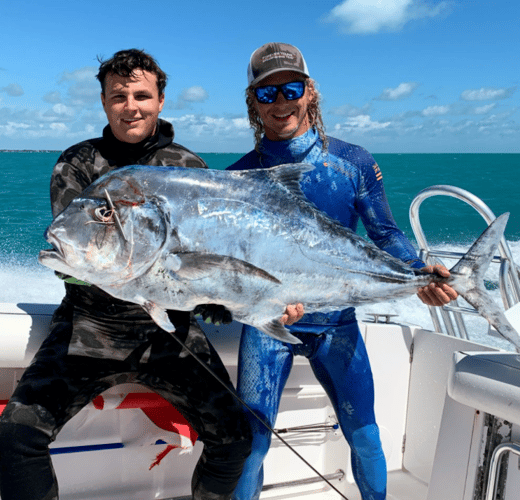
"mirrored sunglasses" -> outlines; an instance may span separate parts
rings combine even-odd
[[[255,95],[258,102],[263,104],[272,103],[276,101],[280,91],[286,100],[295,100],[301,98],[305,91],[305,81],[295,81],[279,85],[271,85],[256,87],[254,90]]]

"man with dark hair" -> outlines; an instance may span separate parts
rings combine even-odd
[[[100,66],[96,77],[100,82],[103,95],[105,92],[105,81],[108,74],[118,75],[124,77],[130,77],[136,69],[148,72],[156,76],[156,82],[158,90],[160,96],[164,95],[167,82],[167,76],[157,63],[153,57],[143,51],[135,49],[118,51],[113,57],[105,61],[99,58]]]
[[[380,170],[373,158],[365,149],[325,135],[319,103],[319,95],[302,54],[295,46],[282,43],[268,43],[253,52],[248,68],[247,104],[250,123],[255,133],[255,149],[230,166],[230,170],[267,168],[286,163],[308,162],[316,168],[303,176],[300,187],[309,200],[339,222],[355,231],[360,217],[369,236],[377,246],[414,267],[424,267],[413,247],[396,225],[387,202]],[[356,319],[354,307],[328,314],[318,313],[302,315],[303,307],[299,304],[287,310],[288,324],[300,317],[300,321],[289,328],[302,344],[289,344],[278,341],[247,325],[243,327],[239,354],[238,393],[253,410],[274,426],[282,393],[291,369],[294,355],[307,356],[317,378],[330,398],[343,433],[350,446],[352,470],[363,500],[383,500],[386,496],[386,464],[374,412],[374,391],[372,374],[367,353]],[[269,449],[271,433],[252,417],[253,447],[234,495],[235,500],[258,500],[263,483],[263,461]],[[438,286],[432,284],[419,291],[419,298],[429,305],[442,305],[455,298],[458,294],[446,285]],[[448,277],[449,271],[441,265],[428,270]]]
[[[0,493],[2,500],[54,500],[58,498],[58,487],[49,452],[49,446],[63,426],[88,403],[109,387],[126,382],[135,382],[148,386],[174,405],[193,427],[205,446],[192,480],[192,493],[195,500],[230,500],[250,450],[251,440],[249,424],[232,394],[212,376],[168,333],[160,329],[140,306],[113,298],[95,286],[65,283],[66,295],[52,318],[50,333],[21,379],[0,419]],[[173,126],[158,118],[163,106],[166,76],[150,56],[137,49],[117,52],[111,60],[102,63],[98,77],[102,86],[101,100],[109,122],[103,131],[103,137],[84,141],[64,151],[54,168],[51,180],[51,201],[53,217],[57,215],[92,182],[109,171],[131,164],[207,168],[203,160],[192,152],[173,142]],[[224,365],[190,312],[168,311],[169,317],[176,329],[175,335],[233,390]],[[206,308],[204,316],[222,316],[222,310]]]

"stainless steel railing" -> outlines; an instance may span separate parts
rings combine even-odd
[[[496,218],[490,208],[478,197],[463,189],[447,185],[437,185],[422,190],[413,200],[409,211],[411,226],[420,249],[419,257],[428,264],[442,263],[441,258],[461,258],[463,254],[455,252],[435,251],[430,248],[419,220],[419,209],[423,201],[434,196],[447,196],[456,198],[472,206],[484,219],[488,225]],[[499,278],[499,285],[504,307],[508,309],[520,301],[520,282],[517,268],[513,260],[511,252],[505,237],[500,240],[499,251],[500,255],[494,257],[493,262],[500,263]],[[450,304],[442,307],[429,307],[430,312],[434,326],[437,331],[442,332],[441,318],[444,324],[447,334],[467,339],[469,338],[462,314],[478,314],[476,310],[458,305],[457,301],[452,301]]]
[[[495,500],[496,496],[497,482],[500,469],[502,456],[507,453],[512,453],[520,457],[520,446],[515,443],[502,443],[496,447],[493,453],[490,465],[490,472],[488,480],[488,484],[486,493],[485,500]]]

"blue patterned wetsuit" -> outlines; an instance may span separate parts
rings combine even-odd
[[[373,378],[366,350],[356,321],[354,307],[328,314],[307,314],[297,323],[289,328],[303,343],[298,345],[282,343],[249,326],[243,328],[239,358],[238,392],[258,414],[274,425],[282,392],[290,372],[294,355],[303,355],[307,357],[317,378],[326,391],[333,405],[343,433],[350,445],[353,473],[364,500],[383,500],[386,495],[386,464],[375,419]],[[305,174],[301,186],[306,196],[320,209],[355,231],[360,217],[369,235],[378,247],[416,267],[423,267],[410,243],[395,224],[384,191],[381,172],[372,156],[362,148],[330,137],[326,152],[316,131],[312,129],[303,135],[291,140],[276,142],[263,138],[260,155],[255,149],[227,169],[236,170],[266,168],[285,163],[305,162],[315,166],[314,170]],[[236,500],[258,500],[263,483],[263,461],[270,445],[271,435],[256,419],[250,419],[254,434],[253,451],[248,460],[234,496]]]

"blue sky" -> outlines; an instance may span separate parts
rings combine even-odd
[[[151,52],[169,76],[165,107],[161,116],[175,124],[176,141],[198,152],[245,152],[252,148],[252,134],[246,119],[244,96],[247,63],[253,50],[269,41],[293,43],[302,51],[323,98],[322,111],[328,134],[365,147],[373,153],[520,152],[520,98],[519,79],[520,3],[509,0],[325,0],[320,1],[290,0],[237,1],[93,0],[86,1],[64,0],[0,0],[0,149],[62,149],[87,138],[99,136],[106,122],[99,100],[99,85],[95,77],[98,65],[97,56],[107,58],[120,49],[136,47]]]

